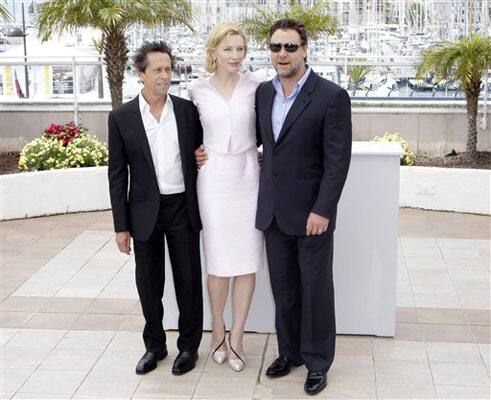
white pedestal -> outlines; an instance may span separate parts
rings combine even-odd
[[[338,334],[352,334],[386,336],[393,336],[395,331],[396,282],[397,260],[399,174],[400,146],[395,143],[354,142],[350,169],[345,187],[339,204],[337,226],[335,233],[334,264],[334,276],[337,330]],[[265,268],[257,274],[256,290],[246,325],[246,331],[267,332],[274,332],[274,307],[270,287],[266,261]],[[177,308],[169,259],[166,255],[166,286],[164,294],[164,329],[177,329]],[[203,266],[204,329],[209,331],[211,322],[206,282],[206,265]],[[227,330],[231,325],[231,303],[229,298],[226,310]]]

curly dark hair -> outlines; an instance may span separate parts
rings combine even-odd
[[[301,41],[301,45],[304,46],[308,44],[308,38],[305,26],[301,21],[293,19],[288,18],[284,18],[276,21],[271,27],[269,33],[269,41],[272,36],[278,29],[287,30],[295,30],[300,36]]]
[[[160,52],[166,54],[170,57],[171,61],[171,66],[173,70],[174,68],[175,57],[173,56],[171,47],[167,43],[163,41],[153,41],[149,42],[145,42],[142,46],[137,49],[132,57],[134,66],[138,72],[145,72],[146,68],[148,64],[147,54],[151,52]]]

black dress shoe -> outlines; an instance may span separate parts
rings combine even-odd
[[[157,366],[158,361],[162,360],[168,355],[167,349],[159,353],[146,352],[139,361],[136,367],[136,374],[145,374],[155,369]]]
[[[322,391],[327,385],[327,377],[326,373],[321,371],[319,372],[313,371],[309,371],[307,377],[304,387],[306,393],[310,395],[314,395]]]
[[[198,357],[198,352],[181,351],[178,355],[175,360],[172,369],[172,373],[175,375],[181,375],[186,373],[195,368]]]
[[[267,370],[266,373],[267,376],[273,378],[281,377],[287,375],[290,371],[292,366],[296,367],[303,364],[303,362],[295,362],[291,360],[285,356],[279,356],[270,366]]]

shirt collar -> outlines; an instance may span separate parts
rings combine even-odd
[[[294,90],[293,91],[288,98],[290,98],[297,95],[305,83],[309,76],[312,70],[311,66],[307,66],[307,68],[304,74],[301,78],[297,83]],[[284,94],[279,77],[276,75],[272,81],[272,83],[277,93],[282,94],[280,95],[284,96]]]
[[[139,95],[139,108],[142,115],[147,112],[150,112],[150,106],[143,96],[142,92],[140,92]],[[173,104],[170,96],[167,93],[167,98],[162,114],[163,116],[166,112],[166,109],[172,110],[173,108]]]

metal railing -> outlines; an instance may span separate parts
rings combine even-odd
[[[45,103],[67,101],[73,104],[75,120],[78,119],[79,102],[111,102],[106,76],[106,70],[101,56],[53,57],[26,57],[6,57],[0,55],[0,102],[22,102],[32,101]],[[375,100],[379,101],[410,100],[416,102],[427,102],[433,100],[446,101],[451,100],[464,102],[464,94],[455,81],[437,82],[431,79],[415,79],[415,57],[401,57],[393,58],[370,56],[363,57],[355,56],[316,57],[311,55],[309,62],[317,73],[347,89],[353,99],[367,101]],[[184,61],[178,61],[171,86],[171,93],[186,97],[189,83],[205,72],[202,58],[187,57]],[[274,71],[266,56],[249,57],[243,64],[244,68],[253,71],[260,70],[261,79],[273,78]],[[129,99],[138,94],[142,86],[139,82],[138,76],[129,65],[125,74],[123,89],[123,99]],[[491,93],[490,70],[483,78],[481,97],[483,106],[481,110],[486,116],[487,110],[487,99]],[[26,98],[24,70],[28,66],[30,98]],[[361,73],[355,69],[362,67],[365,71]]]

